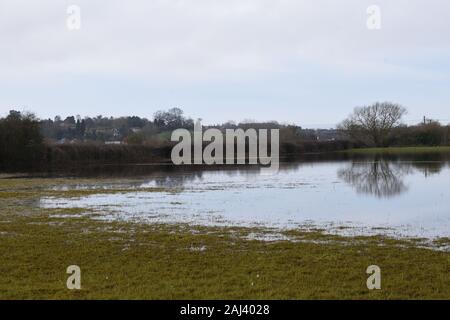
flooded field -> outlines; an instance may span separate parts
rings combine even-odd
[[[266,176],[260,174],[259,168],[247,166],[237,167],[176,167],[169,165],[149,165],[84,167],[76,172],[56,172],[33,175],[3,174],[0,178],[0,253],[2,257],[0,287],[1,297],[7,299],[113,299],[118,297],[132,299],[329,299],[342,298],[361,299],[448,298],[449,294],[449,187],[450,167],[446,157],[355,157],[341,159],[319,158],[283,163],[278,174]],[[66,267],[77,264],[84,272],[82,290],[76,291],[66,289]],[[371,265],[381,266],[384,277],[382,290],[366,290],[367,267]]]
[[[54,190],[76,191],[89,190],[93,192],[68,196],[42,196],[38,205],[42,208],[84,208],[96,213],[96,217],[102,219],[151,223],[187,224],[201,226],[222,226],[259,227],[281,229],[321,229],[328,233],[342,235],[379,235],[433,239],[450,237],[450,167],[447,160],[428,158],[424,159],[371,157],[366,159],[309,161],[301,161],[282,165],[278,174],[268,176],[261,175],[258,168],[208,168],[204,170],[194,167],[175,170],[155,166],[143,177],[108,179],[101,179],[87,183],[67,183],[53,187]]]

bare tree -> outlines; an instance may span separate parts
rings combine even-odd
[[[339,125],[339,128],[345,131],[352,139],[363,142],[367,144],[379,147],[385,146],[392,129],[400,124],[401,118],[408,112],[405,108],[398,104],[387,102],[377,102],[371,105],[355,108],[353,113]]]

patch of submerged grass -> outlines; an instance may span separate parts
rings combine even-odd
[[[433,245],[439,248],[450,248],[450,238],[446,237],[442,238],[436,239],[433,241]],[[449,256],[450,258],[450,255]]]
[[[141,188],[137,189],[123,188],[94,188],[86,189],[54,190],[48,190],[45,195],[52,197],[73,198],[82,197],[91,195],[102,194],[121,194],[133,192],[143,192],[141,193],[150,192],[173,192],[173,190],[169,190],[166,188],[158,188]]]
[[[0,199],[4,198],[17,199],[29,198],[35,196],[70,198],[82,197],[97,194],[112,194],[129,193],[134,191],[139,192],[177,192],[180,190],[157,187],[134,188],[117,187],[121,183],[116,181],[113,185],[104,180],[101,185],[95,180],[84,180],[78,181],[71,179],[0,179]],[[59,188],[64,185],[67,188]]]
[[[287,299],[337,298],[366,299],[430,298],[445,299],[450,297],[449,253],[419,248],[408,242],[380,237],[361,237],[345,238],[316,231],[294,230],[283,232],[291,241],[271,241],[246,240],[249,234],[268,232],[257,228],[229,228],[195,227],[184,225],[151,225],[100,221],[77,215],[85,210],[79,208],[59,209],[41,209],[31,205],[34,195],[22,202],[6,198],[0,204],[0,255],[2,259],[0,266],[0,299],[83,299],[87,298],[102,299],[118,298],[143,299]],[[66,267],[74,264],[80,266],[82,271],[82,291],[66,290]],[[382,272],[382,290],[369,291],[366,287],[366,267],[373,264],[380,265]],[[72,216],[61,218],[58,214]]]

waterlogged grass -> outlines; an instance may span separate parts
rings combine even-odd
[[[272,241],[248,240],[263,238],[277,231],[242,228],[229,228],[195,227],[184,225],[148,225],[119,222],[98,221],[89,216],[81,215],[85,210],[78,208],[41,210],[36,204],[41,194],[46,194],[63,181],[18,179],[14,180],[0,180],[0,194],[9,193],[0,200],[0,299],[259,299],[311,299],[320,298],[383,299],[450,298],[450,257],[448,252],[418,247],[415,241],[402,241],[378,237],[362,237],[348,238],[326,235],[319,230],[310,231],[294,230],[282,234],[284,240]],[[367,290],[365,268],[374,264],[380,266],[382,274],[382,290]],[[80,265],[82,289],[73,291],[66,288],[66,268],[70,265]],[[440,239],[436,245],[444,247],[449,245],[449,239]],[[251,237],[257,233],[260,237]]]
[[[410,154],[412,155],[417,154],[443,153],[450,153],[450,146],[444,146],[428,147],[422,146],[424,147],[397,147],[375,148],[364,148],[347,150],[342,152],[353,154],[391,154],[395,155]]]
[[[95,194],[109,194],[128,193],[134,190],[130,187],[114,186],[113,182],[106,180],[102,181],[103,186],[99,186],[94,180],[48,179],[0,179],[0,199],[16,199],[33,197],[37,198],[45,196],[46,197],[74,198],[83,197]],[[157,187],[138,188],[136,191],[143,192],[175,192],[180,191],[175,188],[170,189]]]

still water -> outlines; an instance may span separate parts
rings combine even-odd
[[[373,235],[378,234],[399,237],[414,237],[427,238],[450,237],[450,166],[447,160],[386,159],[379,157],[366,159],[313,161],[303,161],[281,165],[279,173],[269,176],[261,175],[257,168],[220,168],[200,170],[194,167],[168,171],[154,168],[152,173],[143,178],[127,180],[117,179],[117,183],[103,183],[100,178],[94,187],[101,188],[127,188],[124,192],[108,194],[95,194],[83,197],[67,198],[42,197],[39,205],[45,208],[78,207],[94,210],[106,219],[130,220],[146,223],[185,223],[193,225],[218,226],[255,226],[274,229],[319,228],[331,233],[345,235]],[[67,185],[63,188],[93,188],[86,185]],[[153,187],[157,191],[148,191]]]

